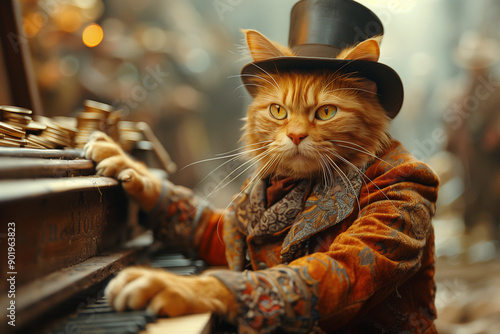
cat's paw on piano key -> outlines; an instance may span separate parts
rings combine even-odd
[[[104,291],[110,305],[118,311],[146,309],[160,316],[175,316],[198,313],[214,312],[222,315],[226,314],[235,302],[230,292],[215,278],[211,276],[180,276],[158,269],[153,269],[138,267],[130,267],[119,273],[108,285]]]

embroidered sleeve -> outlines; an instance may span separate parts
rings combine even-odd
[[[198,251],[198,256],[212,265],[225,265],[224,245],[220,238],[224,217],[221,212],[215,210],[207,203],[193,193],[193,191],[184,187],[175,185],[164,179],[160,197],[156,205],[150,213],[142,220],[142,224],[152,229],[156,239],[164,242],[167,247],[175,249],[190,250],[194,249]]]
[[[306,272],[301,271],[300,269],[281,265],[273,268],[259,271],[234,272],[230,271],[222,271],[210,273],[230,289],[236,297],[238,306],[238,316],[236,320],[238,324],[238,333],[273,333],[277,328],[289,333],[314,333],[319,316],[315,309],[318,298],[317,282],[311,281]]]

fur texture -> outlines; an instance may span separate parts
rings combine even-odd
[[[243,135],[249,157],[261,177],[272,175],[291,176],[297,178],[309,178],[327,184],[333,174],[351,167],[361,167],[374,155],[385,147],[390,139],[386,132],[389,120],[377,100],[375,83],[346,74],[324,71],[316,73],[293,72],[289,73],[268,73],[254,78],[253,83],[259,86],[258,94],[249,108]],[[177,315],[210,311],[234,318],[236,310],[234,297],[220,281],[212,277],[180,277],[157,270],[142,268],[127,268],[111,281],[106,290],[110,304],[118,310],[148,308],[161,315]],[[128,158],[124,152],[103,133],[95,133],[85,148],[86,157],[95,161],[98,174],[117,178],[121,181],[125,190],[147,210],[151,210],[157,202],[161,192],[161,183],[142,165]],[[248,30],[244,34],[254,61],[283,56],[293,56],[291,50],[271,41],[256,31]],[[345,59],[360,59],[377,61],[379,56],[378,38],[374,38],[343,51],[340,56]],[[317,111],[326,106],[337,113],[327,121],[317,118]],[[274,118],[270,112],[271,105],[278,105],[286,111],[286,117],[281,119]],[[170,188],[175,186],[167,181]]]
[[[251,84],[258,86],[258,92],[249,108],[244,131],[243,139],[248,146],[252,148],[250,158],[261,159],[259,169],[263,177],[272,174],[302,178],[325,179],[332,163],[342,170],[353,166],[362,167],[371,157],[367,154],[376,155],[391,141],[386,131],[390,120],[378,102],[375,83],[347,74],[326,71],[312,72],[266,73],[253,78]],[[245,31],[247,42],[254,60],[263,60],[271,57],[292,55],[292,51],[282,46],[278,46],[256,31]],[[377,61],[379,57],[379,37],[362,42],[356,46],[342,51],[338,58]],[[325,121],[315,118],[315,112],[323,106],[334,106],[338,108],[337,113],[333,118]],[[279,105],[287,111],[287,118],[279,120],[271,116],[268,108],[273,104]],[[303,138],[298,145],[292,139],[297,137]],[[353,145],[366,153],[352,149]],[[348,142],[351,148],[345,147]]]

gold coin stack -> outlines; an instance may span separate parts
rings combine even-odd
[[[131,152],[132,150],[138,142],[145,140],[145,139],[140,129],[138,129],[136,122],[124,121],[119,121],[118,125],[120,137],[119,135],[119,142],[122,148],[127,152]]]
[[[84,102],[84,111],[79,114],[76,118],[62,117],[50,118],[42,116],[35,116],[35,122],[32,118],[32,111],[24,108],[9,106],[0,106],[0,146],[33,148],[37,149],[82,148],[89,140],[91,134],[95,131],[101,131],[109,135],[118,142],[120,138],[120,129],[119,124],[122,116],[120,111],[114,111],[110,105],[90,100]]]
[[[42,124],[47,128],[38,135],[31,134],[28,136],[28,140],[33,143],[44,148],[54,149],[57,148],[73,147],[73,141],[78,130],[72,127],[53,120],[47,117],[41,116],[36,116],[35,118],[38,123]]]
[[[31,117],[32,111],[28,109],[12,106],[0,106],[0,146],[13,147],[25,147],[30,144],[27,138],[27,131],[40,131],[44,129],[42,125],[33,121]]]
[[[21,147],[37,149],[53,149],[58,148],[73,147],[73,140],[77,131],[75,128],[54,121],[47,117],[39,116],[35,116],[35,122],[31,117],[32,111],[27,109],[13,106],[0,106],[0,132],[2,135],[0,139],[0,146],[17,147]]]
[[[86,100],[84,103],[84,111],[77,116],[77,124],[78,132],[75,138],[75,146],[82,149],[89,140],[91,134],[95,131],[100,131],[108,133],[108,121],[114,109],[110,105],[90,100]]]

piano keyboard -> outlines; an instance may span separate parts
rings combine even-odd
[[[84,307],[49,333],[54,334],[128,334],[165,332],[192,334],[199,334],[209,332],[210,324],[210,314],[190,315],[185,317],[169,318],[158,318],[153,314],[147,311],[136,311],[116,312],[109,306],[105,298],[101,297],[91,304]],[[192,260],[179,253],[163,252],[159,252],[154,254],[148,266],[156,268],[162,268],[170,272],[181,275],[193,275],[201,273],[207,266],[203,261],[197,260]]]

